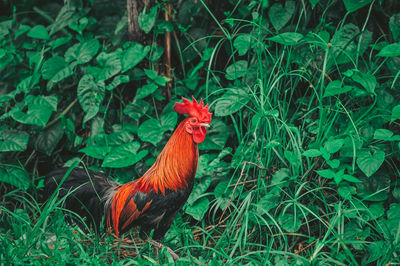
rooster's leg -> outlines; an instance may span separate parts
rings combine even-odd
[[[156,255],[158,258],[158,250],[163,247],[165,247],[167,250],[172,256],[174,260],[178,260],[179,258],[179,256],[170,248],[169,247],[162,244],[150,238],[148,238],[147,241],[149,243],[155,247],[156,249]]]

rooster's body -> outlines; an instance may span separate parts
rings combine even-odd
[[[193,98],[193,103],[185,99],[183,103],[176,103],[174,108],[178,113],[189,114],[187,118],[180,123],[151,168],[140,178],[125,184],[120,184],[110,179],[103,174],[79,168],[74,169],[60,186],[59,197],[69,194],[65,201],[64,208],[71,210],[83,217],[87,217],[87,221],[92,222],[98,229],[103,220],[107,228],[113,228],[117,235],[121,234],[136,226],[140,226],[140,237],[146,239],[154,228],[153,240],[161,240],[171,225],[175,216],[185,203],[192,190],[198,162],[198,151],[197,144],[204,140],[206,132],[205,128],[211,121],[211,115],[208,111],[208,106],[203,106],[202,101],[199,105]],[[45,184],[45,196],[50,197],[67,173],[68,168],[62,168],[48,174]]]

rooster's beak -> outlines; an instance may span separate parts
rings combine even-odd
[[[210,127],[211,126],[207,123],[200,123],[200,126],[206,127]]]

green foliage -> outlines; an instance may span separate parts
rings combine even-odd
[[[399,82],[400,70],[400,11],[395,1],[348,0],[330,1],[171,1],[170,21],[164,21],[165,3],[144,6],[137,18],[145,40],[128,41],[126,1],[98,1],[66,1],[65,5],[41,1],[31,6],[24,2],[15,6],[0,22],[0,73],[2,77],[0,92],[0,218],[0,261],[9,264],[43,263],[104,264],[113,261],[129,264],[173,263],[172,257],[163,249],[157,259],[147,246],[121,242],[114,246],[112,236],[87,234],[65,222],[63,213],[55,196],[39,205],[43,184],[42,165],[51,167],[76,164],[103,172],[120,182],[126,182],[139,177],[150,167],[182,118],[171,109],[181,96],[203,98],[214,114],[204,142],[199,145],[200,157],[193,192],[163,241],[181,255],[181,264],[325,264],[354,265],[399,263],[399,217],[400,104]],[[166,70],[165,54],[171,48],[172,52],[172,74]],[[165,46],[167,31],[172,39],[170,48]]]

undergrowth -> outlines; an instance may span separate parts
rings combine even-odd
[[[150,41],[128,42],[125,2],[92,1],[38,2],[9,5],[9,12],[1,16],[0,69],[1,75],[0,124],[0,260],[2,264],[50,264],[64,262],[76,264],[127,264],[174,263],[173,258],[164,248],[156,258],[152,248],[138,239],[134,231],[120,239],[106,233],[95,234],[90,228],[83,229],[65,222],[65,216],[75,215],[62,208],[63,199],[42,199],[43,175],[51,168],[80,164],[105,173],[121,183],[141,176],[154,161],[181,118],[173,111],[172,106],[181,96],[203,98],[214,114],[205,142],[199,145],[200,157],[194,190],[162,242],[181,256],[177,264],[243,264],[354,265],[399,263],[400,209],[399,169],[400,113],[399,96],[400,54],[400,5],[395,1],[312,0],[308,1],[185,1],[153,2],[141,12],[139,25]],[[172,74],[163,60],[167,49],[163,43],[168,31],[172,34]],[[169,22],[162,19],[168,7],[172,7]]]

